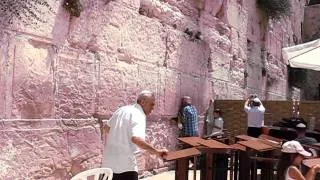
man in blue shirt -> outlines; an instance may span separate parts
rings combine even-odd
[[[192,105],[192,101],[191,97],[187,96],[184,96],[182,100],[182,107],[180,111],[180,114],[183,127],[182,132],[182,136],[186,137],[199,136],[198,117],[198,113],[196,108]]]

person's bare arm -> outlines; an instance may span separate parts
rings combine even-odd
[[[305,178],[297,167],[290,167],[288,170],[288,172],[289,176],[293,179],[300,180],[310,180]]]
[[[317,171],[318,173],[320,169],[320,165],[316,165],[311,168],[310,169],[306,175],[306,180],[314,180],[317,173]]]
[[[315,166],[311,168],[308,172],[305,177],[303,175],[300,170],[296,167],[294,167],[290,168],[288,173],[290,177],[295,179],[298,180],[314,180],[315,178],[315,174],[316,176],[317,171],[319,171],[319,168],[320,166]]]
[[[110,128],[108,125],[104,125],[102,129],[105,133],[109,134]]]
[[[108,118],[108,116],[106,115],[96,113],[95,112],[92,116],[97,119],[98,119],[98,120],[100,124],[101,129],[103,132],[104,133],[109,133],[110,129],[110,128],[107,124],[106,122]]]
[[[165,149],[159,149],[159,150],[155,148],[151,145],[148,143],[143,139],[142,138],[133,136],[131,139],[133,143],[137,145],[138,147],[147,151],[152,154],[159,155],[157,156],[164,157],[167,153],[168,151]]]
[[[250,98],[248,98],[245,103],[244,106],[244,110],[246,111],[250,108],[249,104],[250,100]]]

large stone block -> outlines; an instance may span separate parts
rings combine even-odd
[[[215,99],[241,99],[245,98],[246,90],[241,87],[230,82],[223,81],[219,79],[213,79],[212,82],[213,86],[212,88],[214,92],[214,95]]]
[[[229,81],[230,63],[231,59],[232,61],[232,56],[221,51],[217,50],[213,51],[212,51],[210,56],[211,60],[212,66],[213,71],[211,72],[211,76],[215,78],[221,79],[227,81]]]
[[[139,64],[138,68],[139,72],[138,88],[140,91],[145,89],[153,91],[155,94],[156,100],[156,104],[155,108],[152,113],[154,115],[161,115],[161,111],[162,113],[164,108],[163,100],[164,102],[163,90],[163,86],[160,85],[162,84],[160,71],[155,68],[157,67],[140,64]]]
[[[12,29],[16,31],[21,32],[24,34],[31,34],[35,36],[41,37],[45,37],[51,39],[60,38],[55,36],[60,36],[67,33],[67,28],[69,24],[68,20],[69,16],[66,11],[62,7],[62,0],[54,0],[50,1],[45,1],[45,3],[42,3],[38,1],[16,1],[13,6],[16,7],[6,11],[7,16],[0,17],[9,19],[9,17],[13,17],[13,22],[11,25],[5,24],[1,24],[7,26],[4,28]],[[29,2],[33,8],[27,9]],[[34,13],[33,16],[30,12]],[[48,6],[44,4],[48,3]],[[19,15],[22,18],[18,18]],[[4,22],[8,22],[5,19]],[[58,30],[60,34],[57,34]],[[20,13],[15,12],[19,11]]]
[[[18,123],[21,120],[1,120],[1,124],[5,124],[0,131],[1,136],[0,145],[2,150],[0,153],[0,162],[1,166],[0,177],[2,179],[70,179],[70,173],[77,173],[85,169],[99,167],[101,163],[101,147],[100,130],[92,120],[86,120],[90,122],[90,126],[73,126],[67,125],[69,120],[49,120],[39,119],[37,120],[22,120]],[[84,169],[76,169],[76,166],[81,167]],[[52,123],[56,123],[57,124],[51,127]],[[78,120],[74,120],[76,125]],[[18,124],[19,129],[15,129]]]
[[[0,118],[4,118],[8,116],[10,114],[11,117],[11,106],[12,90],[13,62],[13,55],[14,45],[11,45],[10,40],[10,34],[8,33],[0,32],[2,36],[1,40],[0,41],[0,52],[1,50],[0,57],[0,108]]]
[[[139,13],[146,16],[150,18],[156,19],[162,23],[170,26],[181,31],[183,31],[187,28],[198,29],[196,20],[195,18],[199,15],[195,16],[190,16],[183,14],[184,13],[173,4],[172,5],[168,3],[161,1],[145,0],[141,0],[141,6],[139,10]]]
[[[68,52],[70,53],[65,52],[59,55],[57,62],[55,76],[56,91],[55,96],[55,117],[66,118],[89,117],[91,116],[95,109],[94,103],[95,101],[95,86],[97,79],[95,75],[96,71],[94,61],[94,54],[86,54],[78,52],[79,53],[75,56],[72,54],[77,52]]]
[[[99,82],[97,94],[97,101],[96,101],[98,112],[105,114],[111,115],[115,110],[121,106],[134,103],[138,94],[142,90],[139,90],[139,72],[137,64],[129,64],[125,62],[119,61],[117,63],[105,64],[101,65],[100,69],[99,78]],[[145,77],[149,77],[146,74]]]
[[[170,151],[173,151],[177,149],[176,145],[177,145],[176,137],[177,139],[179,132],[178,126],[177,128],[176,122],[168,118],[162,117],[164,118],[158,119],[155,121],[147,121],[147,138],[146,140],[152,144],[157,148],[166,148]],[[160,159],[155,156],[145,152],[143,155],[144,155],[145,161],[145,170],[150,170],[159,168],[163,167],[168,164],[164,162]]]
[[[49,118],[53,116],[53,109],[54,105],[53,98],[54,94],[52,64],[53,49],[50,45],[43,41],[37,39],[27,38],[17,36],[14,40],[10,42],[14,44],[13,50],[14,56],[12,60],[13,64],[13,72],[14,76],[12,78],[13,83],[12,112],[12,116],[16,118]]]
[[[196,97],[193,101],[196,106],[197,106],[199,113],[199,115],[204,115],[208,107],[210,100],[210,99],[214,99],[212,85],[212,83],[209,78],[203,77],[199,77],[201,78],[196,78],[195,80],[197,84],[196,85]]]
[[[190,0],[181,1],[171,0],[165,0],[167,3],[179,9],[184,15],[188,16],[193,19],[196,20],[196,19],[199,15],[199,3],[198,1]]]
[[[180,74],[175,71],[167,70],[165,73],[165,87],[164,92],[165,90],[164,97],[164,111],[163,115],[174,116],[176,116],[179,110],[180,102],[181,104],[181,100],[180,98],[182,97],[181,92],[181,83]]]
[[[120,53],[124,52],[130,56],[132,60],[137,60],[152,63],[156,65],[162,65],[165,59],[166,49],[166,45],[164,28],[162,24],[149,18],[142,16],[137,16],[130,19],[128,19],[126,24],[121,27],[121,46],[117,49]]]
[[[167,56],[166,61],[167,67],[178,70],[185,73],[197,75],[204,75],[208,72],[207,68],[208,62],[209,48],[207,44],[202,41],[190,41],[188,35],[184,34],[181,34],[181,32],[168,30],[168,34],[166,46],[166,52]]]

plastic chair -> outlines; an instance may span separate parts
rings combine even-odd
[[[112,180],[113,176],[113,171],[109,168],[97,168],[93,169],[87,170],[83,172],[82,172],[71,178],[71,180],[87,180],[88,178],[93,176],[94,180]]]

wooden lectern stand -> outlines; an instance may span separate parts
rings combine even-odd
[[[248,176],[252,180],[256,180],[257,178],[257,161],[259,161],[264,162],[263,166],[261,170],[261,175],[265,177],[273,176],[273,171],[268,167],[266,166],[268,165],[272,167],[272,162],[274,162],[278,159],[259,157],[257,155],[262,153],[266,155],[270,156],[272,151],[275,150],[279,150],[282,146],[277,142],[273,140],[272,141],[268,141],[267,136],[262,139],[258,138],[254,138],[246,135],[238,135],[240,136],[236,136],[236,142],[242,146],[246,148],[246,151],[241,151],[236,160],[236,162],[238,157],[239,159],[239,180],[248,180]],[[247,163],[252,161],[252,165],[251,167],[250,165],[251,163]],[[251,178],[250,175],[250,169],[251,171]]]
[[[204,180],[212,180],[213,178],[213,154],[218,153],[227,153],[227,151],[233,150],[233,148],[227,145],[222,143],[215,140],[206,140],[199,137],[185,137],[183,138],[177,138],[181,141],[191,146],[196,148],[202,152],[205,153],[206,157],[206,159],[205,168],[203,172],[201,172],[201,179]]]
[[[168,154],[165,158],[166,161],[170,161],[175,160],[176,162],[175,180],[186,180],[188,179],[189,161],[190,157],[196,156],[200,154],[200,151],[195,148],[187,148],[189,149],[177,150],[179,151],[169,152]]]

